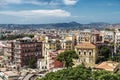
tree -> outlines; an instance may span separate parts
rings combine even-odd
[[[57,55],[57,60],[64,63],[64,66],[68,68],[68,67],[72,67],[74,64],[73,63],[73,59],[77,59],[78,57],[77,53],[75,51],[71,50],[67,51],[65,51]]]
[[[99,71],[92,71],[92,78],[93,80],[97,80],[101,77],[100,76],[107,74],[111,73],[110,72],[102,70],[97,70]]]
[[[51,72],[46,74],[45,77],[41,78],[37,78],[36,80],[120,80],[120,74],[108,72],[108,71],[101,70],[97,70],[97,71],[87,68],[86,69],[83,65],[79,65],[76,67],[71,67],[66,69],[55,71],[57,72]]]
[[[36,64],[37,60],[33,58],[32,59],[28,59],[26,62],[26,65],[30,68],[36,68]]]
[[[102,47],[100,51],[102,56],[104,56],[104,59],[107,60],[110,56],[110,52],[109,48],[105,46],[106,47]]]
[[[112,59],[112,61],[120,62],[120,52],[116,53]]]
[[[105,74],[100,76],[99,76],[98,80],[119,80],[120,78],[120,77],[117,77],[120,75],[112,74]]]
[[[1,35],[0,40],[13,40],[19,38],[28,37],[33,38],[35,36],[32,34],[20,34],[18,35],[12,35],[2,36]]]

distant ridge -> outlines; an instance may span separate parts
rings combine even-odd
[[[2,28],[11,29],[34,29],[45,28],[50,29],[48,28],[55,29],[87,29],[85,28],[89,29],[93,28],[102,29],[110,27],[108,26],[112,27],[114,27],[118,26],[116,27],[120,26],[120,23],[115,24],[111,24],[103,22],[94,22],[87,24],[83,24],[73,21],[72,22],[64,23],[57,23],[43,24],[0,24],[1,29]]]

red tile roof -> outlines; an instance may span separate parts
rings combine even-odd
[[[95,48],[96,46],[94,44],[90,43],[80,43],[80,44],[75,47],[78,48]]]

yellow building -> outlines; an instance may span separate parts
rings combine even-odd
[[[73,46],[72,41],[64,41],[66,40],[62,41],[61,46],[63,50],[73,50]]]
[[[81,64],[85,65],[87,67],[94,67],[97,60],[97,48],[94,44],[90,43],[86,42],[88,43],[80,43],[79,45],[75,46],[75,49],[78,55],[79,55],[79,59],[76,61],[76,65]]]
[[[73,35],[66,35],[64,40],[61,40],[61,45],[62,49],[67,50],[74,50],[75,43],[76,37]]]

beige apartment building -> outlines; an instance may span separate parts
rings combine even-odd
[[[61,49],[66,50],[74,50],[74,46],[76,45],[76,36],[74,35],[65,35],[63,40],[61,40]]]

